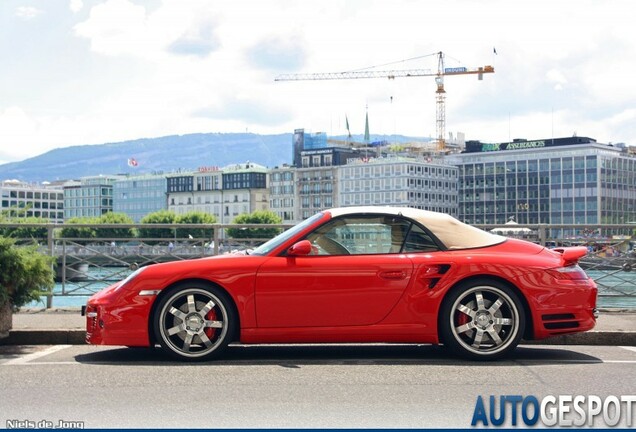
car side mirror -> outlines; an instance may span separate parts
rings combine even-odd
[[[312,250],[312,245],[310,241],[306,240],[303,240],[296,243],[290,247],[287,251],[287,256],[291,257],[300,256],[306,256],[310,254]]]

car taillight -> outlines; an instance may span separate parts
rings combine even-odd
[[[584,270],[578,265],[570,265],[568,266],[555,268],[547,270],[547,272],[557,279],[564,280],[587,280],[588,277]]]

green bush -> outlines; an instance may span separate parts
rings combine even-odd
[[[145,224],[174,224],[176,219],[176,215],[174,212],[167,210],[159,210],[161,211],[154,212],[147,215],[141,219],[140,223]],[[138,229],[138,236],[141,238],[175,238],[175,233],[173,228],[164,228],[144,227]]]
[[[216,216],[204,212],[196,211],[192,211],[177,217],[175,222],[178,224],[212,224],[216,223]],[[177,238],[184,238],[190,235],[194,238],[205,238],[210,239],[213,235],[213,230],[209,228],[177,228]]]
[[[103,228],[97,227],[95,230],[95,234],[97,238],[131,238],[135,237],[135,230],[132,228]],[[108,212],[100,216],[98,219],[98,224],[134,224],[133,219],[127,215],[123,213]]]
[[[0,236],[18,239],[47,239],[47,227],[0,227]],[[47,219],[34,217],[18,218],[4,218],[0,217],[0,223],[17,224],[45,224],[50,222]]]
[[[0,237],[0,304],[8,303],[13,306],[20,307],[30,302],[39,300],[41,293],[52,289],[54,285],[54,274],[53,270],[54,258],[38,252],[37,245],[25,246],[16,246],[13,239]]]
[[[262,210],[260,211],[256,211],[250,214],[242,214],[238,216],[233,220],[232,224],[281,224],[282,220],[277,214],[271,211]],[[274,237],[282,231],[278,228],[227,228],[227,236],[238,239],[243,238],[262,239]]]
[[[61,229],[60,234],[62,238],[85,239],[94,239],[96,236],[96,231],[94,227],[74,227],[71,225],[78,224],[91,224],[95,225],[99,223],[99,219],[94,217],[75,217],[65,221],[65,226]]]

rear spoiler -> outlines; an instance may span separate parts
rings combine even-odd
[[[572,247],[563,247],[552,249],[552,250],[561,254],[562,256],[564,266],[572,265],[577,263],[579,259],[586,255],[588,251],[587,247],[583,246],[576,246]]]

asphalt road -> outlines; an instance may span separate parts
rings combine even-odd
[[[106,347],[56,345],[52,346],[0,346],[0,428],[12,426],[23,420],[38,425],[42,421],[94,428],[324,428],[421,428],[444,427],[469,428],[478,396],[488,401],[488,395],[533,395],[540,399],[548,395],[597,395],[603,397],[636,394],[636,348],[593,346],[521,346],[509,360],[492,363],[463,362],[450,356],[441,347],[389,345],[359,346],[290,346],[232,347],[223,361],[192,364],[176,363],[153,350]]]

